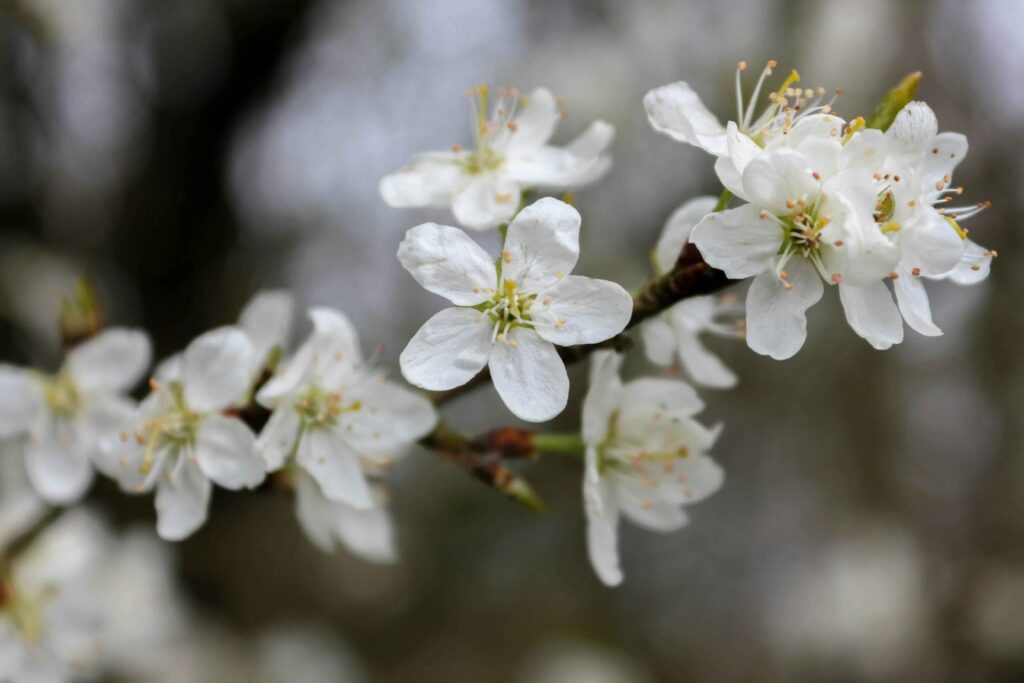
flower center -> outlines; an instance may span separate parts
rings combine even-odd
[[[341,415],[347,412],[355,412],[361,409],[361,402],[357,400],[345,406],[342,394],[336,391],[329,392],[314,384],[296,400],[295,407],[305,426],[334,426]]]
[[[737,107],[737,124],[740,130],[748,135],[759,145],[763,147],[771,137],[788,131],[800,118],[812,114],[827,114],[831,112],[831,106],[835,100],[834,96],[825,103],[826,89],[820,86],[815,89],[792,87],[800,81],[800,75],[794,70],[787,77],[779,89],[768,94],[769,103],[756,118],[754,113],[762,88],[767,77],[771,76],[778,63],[774,60],[770,60],[762,71],[748,102],[744,105],[741,73],[747,69],[747,62],[741,61],[737,66],[735,84]],[[838,88],[834,95],[839,94]]]
[[[147,475],[151,473],[156,463],[157,452],[162,446],[170,445],[179,450],[190,450],[195,444],[198,428],[203,418],[203,414],[191,410],[185,400],[183,389],[180,383],[175,382],[165,386],[152,381],[151,386],[155,392],[164,392],[169,406],[162,414],[147,419],[142,428],[134,435],[138,444],[145,444],[143,459],[139,469],[140,474]],[[122,434],[122,440],[126,439],[127,435]]]
[[[823,232],[832,220],[830,216],[821,212],[824,195],[819,194],[815,201],[809,202],[803,198],[786,201],[786,207],[791,213],[776,216],[764,209],[758,214],[761,220],[773,220],[781,227],[783,239],[778,252],[779,257],[775,272],[787,290],[792,288],[785,267],[790,258],[798,255],[808,260],[824,280],[836,284],[842,282],[842,276],[837,273],[828,273],[822,258],[821,250],[825,242]],[[843,241],[837,240],[832,246],[841,247]]]
[[[525,294],[518,289],[517,284],[514,280],[508,279],[502,282],[498,290],[490,301],[480,304],[477,308],[493,322],[494,328],[492,335],[492,341],[497,340],[503,341],[510,330],[516,327],[523,327],[532,329],[534,325],[531,317],[530,310],[537,297],[537,294]]]
[[[512,88],[503,88],[498,91],[498,96],[491,108],[490,101],[490,88],[484,84],[469,91],[472,112],[471,116],[474,134],[475,149],[463,155],[459,161],[465,173],[475,175],[497,170],[505,162],[505,156],[502,151],[510,137],[516,132],[517,128],[514,118],[519,102],[519,91]],[[462,151],[457,144],[453,150]]]
[[[81,396],[69,372],[61,371],[52,380],[48,380],[44,392],[44,399],[47,406],[53,413],[63,417],[71,417],[76,413],[81,404]]]

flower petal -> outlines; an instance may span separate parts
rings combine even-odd
[[[713,388],[731,388],[735,386],[738,380],[736,374],[704,346],[697,334],[680,326],[676,326],[675,332],[681,364],[694,382],[700,385]]]
[[[771,267],[772,260],[778,252],[783,239],[782,228],[769,216],[762,218],[759,210],[751,203],[736,208],[709,214],[694,227],[690,239],[697,246],[705,260],[711,265],[724,271],[732,279],[740,279],[756,275]]]
[[[346,415],[343,437],[346,442],[364,457],[385,456],[389,458],[398,456],[414,442],[429,433],[436,425],[437,415],[432,402],[422,395],[379,376],[370,376],[344,393],[347,401],[359,402],[359,410]]]
[[[615,132],[614,126],[602,120],[596,120],[583,132],[566,145],[565,149],[578,157],[586,159],[598,156],[605,152],[614,140]]]
[[[544,88],[537,88],[527,96],[525,105],[514,119],[515,127],[509,138],[508,145],[510,149],[534,148],[543,145],[550,139],[561,116],[560,108],[555,98],[550,91]]]
[[[199,428],[195,449],[195,453],[199,466],[207,477],[223,487],[234,490],[245,488],[252,488],[262,482],[265,476],[265,464],[256,452],[256,437],[246,424],[236,418],[217,415],[206,416]]]
[[[665,533],[676,531],[684,527],[688,522],[688,517],[679,505],[668,503],[652,503],[648,500],[638,504],[631,503],[622,505],[622,513],[631,521],[645,529],[656,532]]]
[[[873,284],[862,286],[849,286],[842,282],[839,286],[840,297],[848,322],[857,334],[869,341],[876,349],[884,350],[903,340],[903,322],[898,309],[888,289],[883,282],[879,281]]]
[[[659,366],[669,366],[673,364],[677,349],[676,337],[672,326],[668,320],[666,314],[651,318],[642,323],[640,329],[646,355],[649,361]]]
[[[585,507],[587,522],[587,543],[589,559],[600,580],[608,586],[616,586],[622,583],[623,575],[620,566],[618,547],[618,509],[610,500],[606,491],[607,483],[602,481],[593,482],[588,478],[584,478],[584,499],[588,502]]]
[[[526,421],[541,422],[553,418],[565,408],[568,399],[569,381],[565,367],[554,346],[532,330],[519,327],[508,332],[505,341],[494,344],[488,364],[494,385],[506,406],[514,415]]]
[[[395,547],[394,530],[390,512],[385,506],[379,505],[366,509],[359,509],[340,503],[332,504],[335,533],[348,550],[366,561],[383,564],[390,564],[397,561],[397,552]]]
[[[609,166],[604,159],[596,156],[580,157],[566,149],[546,145],[541,147],[528,149],[518,153],[510,153],[502,170],[505,177],[523,187],[542,187],[553,189],[572,187],[596,180]]]
[[[151,345],[148,335],[143,331],[120,328],[111,328],[82,343],[69,352],[66,363],[79,390],[88,393],[99,390],[120,393],[128,390],[139,381],[147,369],[151,360]]]
[[[616,283],[587,277],[570,275],[564,278],[539,297],[533,304],[531,312],[535,330],[543,339],[562,346],[597,343],[610,338],[623,331],[632,316],[633,302],[628,292]]]
[[[251,375],[253,347],[247,335],[238,327],[226,326],[207,332],[196,339],[186,348],[183,358],[183,381],[185,399],[190,409],[201,412],[224,409],[237,401],[249,387],[253,379]]]
[[[406,346],[400,357],[401,371],[406,380],[415,386],[433,391],[446,390],[465,384],[483,368],[491,351],[493,325],[485,315],[473,309],[452,307],[441,311],[427,320]]]
[[[32,426],[43,407],[42,395],[27,371],[22,368],[11,365],[0,363],[0,439],[12,437],[26,432]]]
[[[291,405],[282,404],[273,411],[268,421],[260,433],[255,445],[256,452],[263,461],[266,471],[271,472],[281,468],[295,447],[301,424],[298,414]]]
[[[928,297],[925,289],[923,280],[902,268],[893,284],[899,310],[907,324],[913,329],[925,336],[938,336],[942,334],[941,330],[933,323]]]
[[[806,310],[820,299],[823,293],[823,285],[817,273],[807,261],[801,258],[793,258],[787,263],[788,283],[793,287],[787,290],[780,279],[773,271],[762,273],[753,280],[747,294],[746,317],[747,339],[749,347],[756,352],[781,361],[793,356],[802,346],[806,338]]]
[[[398,249],[398,259],[419,284],[429,291],[444,297],[457,305],[472,306],[488,300],[493,294],[497,281],[497,277],[494,260],[463,231],[453,227],[429,223],[410,228]]]
[[[764,151],[750,137],[740,131],[734,122],[730,121],[727,125],[726,131],[727,153],[717,159],[714,166],[715,172],[723,186],[735,195],[741,198],[746,198],[743,182],[743,172],[752,160]]]
[[[607,436],[611,415],[619,404],[622,384],[618,374],[623,359],[622,355],[612,351],[601,350],[594,353],[591,358],[588,390],[582,406],[581,431],[583,439],[588,445],[595,446],[603,442]],[[588,468],[593,469],[593,477],[597,476],[596,460],[592,464],[588,459]]]
[[[176,472],[174,476],[161,478],[157,486],[155,504],[158,518],[157,523],[157,533],[163,539],[169,541],[179,541],[189,536],[201,527],[206,521],[212,485],[197,465],[186,460],[175,468]],[[185,458],[183,454],[177,457]]]
[[[26,471],[34,489],[44,501],[57,505],[66,505],[77,501],[91,485],[94,475],[89,456],[92,445],[82,440],[84,435],[70,422],[63,420],[50,420],[40,433],[33,434],[24,447],[26,460]]]
[[[334,548],[332,504],[323,494],[315,480],[305,472],[299,472],[296,477],[295,506],[296,515],[302,529],[310,541],[320,550],[327,553],[332,552]]]
[[[721,156],[727,150],[725,129],[715,116],[708,110],[697,95],[687,83],[681,81],[648,91],[643,100],[644,106],[651,124],[656,131],[666,134],[679,141],[697,146],[716,156]]]
[[[628,409],[641,408],[644,413],[661,412],[677,415],[692,416],[702,411],[705,405],[693,388],[682,380],[652,377],[633,380],[624,385],[620,401],[621,406]]]
[[[966,245],[954,228],[934,209],[926,206],[917,221],[900,233],[902,251],[901,266],[905,266],[907,270],[919,269],[920,274],[930,276],[941,275],[950,271],[959,263],[964,253]]]
[[[707,215],[712,212],[717,203],[717,198],[710,196],[701,196],[688,201],[674,211],[665,224],[655,250],[655,264],[659,274],[664,274],[673,268],[689,238],[693,227]]]
[[[916,154],[924,152],[927,147],[938,134],[938,124],[936,115],[926,103],[919,101],[912,101],[903,107],[897,114],[886,134],[897,151],[904,154]]]
[[[450,205],[453,195],[470,181],[470,177],[466,174],[459,154],[447,152],[436,152],[423,155],[416,159],[409,165],[381,179],[378,190],[387,205],[398,208],[426,207],[437,208],[445,208]]]
[[[803,199],[810,200],[817,196],[819,191],[819,184],[812,175],[817,169],[812,168],[808,159],[796,151],[786,148],[781,148],[773,151],[760,154],[749,163],[743,173],[743,186],[746,199],[759,208],[765,208],[778,215],[791,214],[792,210],[787,208],[787,202]]]
[[[266,290],[257,293],[244,308],[239,319],[239,325],[248,336],[253,345],[255,362],[261,364],[265,362],[269,353],[276,347],[283,349],[287,344],[294,316],[294,300],[291,294],[284,290]]]
[[[491,174],[476,177],[454,195],[452,209],[456,219],[463,226],[478,230],[486,230],[509,222],[515,214],[521,199],[520,187],[514,180]]]
[[[503,253],[502,278],[506,281],[514,281],[522,292],[529,294],[536,293],[555,284],[575,267],[579,254],[579,236],[581,217],[577,210],[568,204],[553,198],[545,197],[524,208],[509,225]]]
[[[960,285],[974,285],[984,280],[989,276],[993,256],[992,252],[968,239],[965,243],[965,250],[958,264],[950,271],[940,276],[935,276],[939,279],[948,279]]]
[[[335,502],[343,502],[359,508],[367,508],[373,505],[371,493],[360,463],[358,454],[352,450],[334,430],[326,428],[316,428],[308,431],[303,435],[299,445],[297,460],[300,466],[315,479],[326,497]]]
[[[968,151],[968,142],[966,137],[960,133],[950,132],[943,132],[936,136],[930,143],[930,148],[926,150],[919,166],[919,174],[924,187],[933,186],[940,181],[944,186],[949,184],[945,178],[952,175],[956,167],[965,157]]]

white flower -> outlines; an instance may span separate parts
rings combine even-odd
[[[987,207],[987,202],[958,208],[947,205],[954,196],[962,193],[962,188],[952,186],[952,172],[967,153],[967,139],[959,133],[938,133],[938,122],[932,110],[924,102],[911,102],[902,109],[884,135],[878,131],[863,131],[857,134],[844,149],[844,155],[855,155],[875,178],[877,198],[874,217],[881,231],[901,249],[901,259],[892,276],[897,303],[906,323],[920,333],[929,336],[941,335],[940,329],[933,323],[928,299],[921,277],[942,278],[955,269],[960,273],[965,267],[980,275],[987,270],[992,253],[968,242],[959,222],[975,215]],[[967,273],[968,282],[980,279]]]
[[[707,262],[735,280],[755,276],[746,299],[746,335],[751,349],[780,360],[796,354],[806,338],[806,310],[820,299],[823,292],[822,281],[837,285],[850,327],[880,350],[902,340],[902,320],[884,281],[899,262],[900,249],[878,230],[874,220],[875,193],[871,177],[861,170],[843,168],[842,143],[830,137],[808,136],[794,148],[786,146],[762,153],[745,166],[736,194],[748,204],[707,216],[693,230],[691,239]]]
[[[704,386],[729,389],[737,383],[736,375],[716,356],[706,349],[700,339],[700,334],[707,333],[736,338],[743,336],[741,327],[728,321],[743,313],[743,308],[732,295],[692,297],[679,302],[658,316],[645,321],[641,327],[641,333],[648,359],[658,365],[671,366],[677,357],[693,382]],[[655,268],[660,275],[672,268],[689,239],[692,227],[715,208],[716,198],[708,196],[693,199],[675,211],[666,224],[653,256]]]
[[[258,440],[257,449],[270,472],[280,469],[293,460],[321,492],[325,500],[364,510],[374,506],[374,498],[363,469],[387,466],[417,440],[431,431],[436,423],[436,414],[429,400],[374,373],[364,364],[355,329],[343,314],[327,308],[314,308],[309,313],[315,327],[310,337],[296,353],[258,393],[258,402],[274,411]],[[305,525],[310,516],[303,512],[320,505],[307,497],[305,508],[300,494],[299,515]],[[309,533],[314,540],[323,540],[324,534]]]
[[[153,391],[141,404],[135,416],[116,435],[104,440],[103,456],[98,462],[105,474],[118,480],[124,490],[140,494],[156,488],[157,531],[165,540],[180,540],[190,535],[205,522],[211,491],[211,480],[228,489],[252,488],[263,480],[265,469],[255,450],[255,435],[241,420],[225,415],[223,411],[234,406],[250,385],[253,347],[247,335],[237,327],[223,327],[200,335],[182,354],[180,362],[166,367],[153,382]]]
[[[586,448],[586,468],[583,481],[584,500],[588,523],[587,541],[591,562],[602,581],[609,585],[618,585],[623,580],[617,551],[619,514],[652,531],[669,532],[685,526],[688,518],[681,506],[702,501],[719,489],[724,479],[724,471],[706,454],[717,438],[720,428],[707,429],[692,418],[704,408],[695,391],[682,381],[665,379],[641,379],[622,384],[618,375],[621,357],[613,352],[601,351],[592,358],[590,385],[583,407],[582,435]]]
[[[290,335],[294,312],[294,300],[289,292],[282,290],[267,290],[256,293],[247,304],[240,315],[238,325],[248,336],[253,346],[254,382],[258,379],[276,348],[278,353],[285,351]]]
[[[0,364],[0,438],[25,437],[26,470],[33,486],[42,498],[51,504],[69,504],[79,499],[89,487],[94,475],[92,462],[97,456],[100,439],[114,430],[134,409],[134,405],[125,395],[140,379],[150,363],[150,341],[144,332],[113,327],[80,344],[69,352],[60,371],[53,376]]]
[[[546,421],[561,412],[566,405],[569,385],[567,373],[555,347],[596,343],[610,338],[622,331],[631,317],[632,301],[628,293],[615,283],[570,274],[578,259],[581,216],[572,206],[546,197],[523,209],[510,224],[498,266],[482,249],[458,228],[428,223],[410,229],[398,252],[399,260],[422,286],[456,304],[431,317],[408,343],[400,358],[402,373],[411,384],[430,390],[447,390],[466,383],[487,364],[499,395],[512,413],[526,421]]]
[[[394,563],[397,558],[392,521],[383,489],[377,485],[372,487],[374,502],[372,507],[357,507],[344,502],[333,501],[325,495],[322,488],[313,477],[304,472],[298,472],[296,476],[296,515],[304,532],[311,542],[324,552],[331,552],[339,543],[366,561],[381,563]]]
[[[603,153],[613,139],[614,127],[598,120],[563,149],[547,144],[562,113],[554,96],[544,88],[535,89],[526,99],[522,110],[517,112],[520,96],[515,90],[502,91],[489,116],[488,111],[488,89],[482,85],[473,95],[475,149],[465,150],[457,146],[451,151],[430,152],[417,157],[412,164],[381,179],[380,194],[389,205],[402,208],[417,207],[451,208],[458,222],[469,229],[489,229],[508,222],[519,207],[522,191],[535,187],[558,189],[581,186],[597,180],[609,167],[610,161]]]
[[[96,587],[103,574],[104,560],[110,549],[109,535],[98,519],[84,510],[73,510],[66,513],[49,527],[12,564],[9,574],[0,581],[0,680],[58,683],[92,677],[98,673],[102,660],[102,628],[104,621],[104,596]]]

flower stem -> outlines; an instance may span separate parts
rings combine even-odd
[[[720,212],[726,209],[733,195],[728,189],[724,189],[721,194],[713,210],[715,212]]]
[[[582,455],[585,449],[585,445],[579,432],[569,433],[534,433],[533,438],[533,446],[538,451],[548,453],[556,453],[570,455],[578,457]]]

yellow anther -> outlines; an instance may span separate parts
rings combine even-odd
[[[900,223],[895,221],[889,221],[880,227],[881,232],[886,234],[900,231],[901,227]]]

